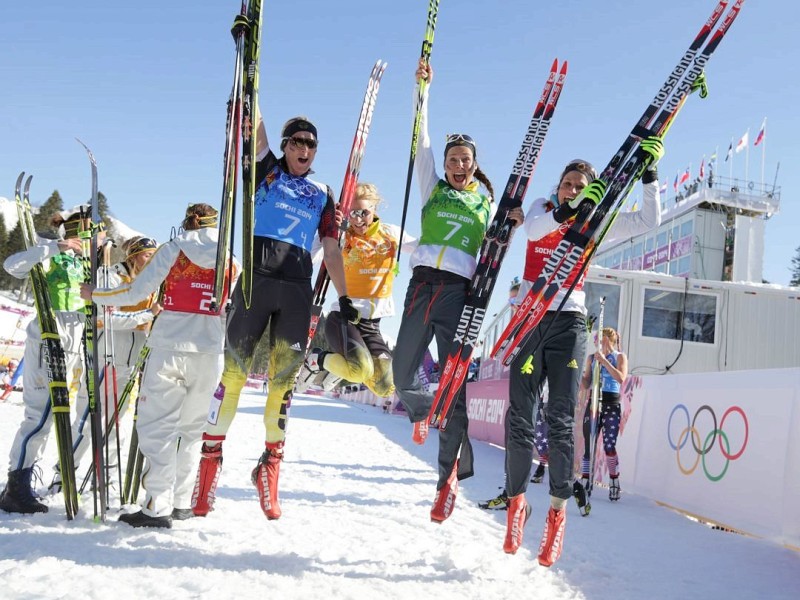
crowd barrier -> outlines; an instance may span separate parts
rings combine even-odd
[[[800,550],[800,513],[796,505],[800,493],[800,368],[629,377],[623,389],[621,431],[617,445],[622,490],[635,493],[705,521],[741,532],[764,538]],[[508,400],[508,381],[489,380],[468,384],[467,390],[470,438],[504,445],[503,422]],[[576,472],[583,449],[582,422],[586,401],[583,397],[576,410],[575,453]],[[602,483],[608,479],[602,446],[598,446],[595,479]]]

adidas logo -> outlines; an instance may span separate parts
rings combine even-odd
[[[290,345],[290,350],[301,352],[303,351],[303,350],[299,342],[296,342],[296,343],[291,346]]]
[[[567,368],[577,369],[579,368],[576,359],[573,358],[567,365]]]

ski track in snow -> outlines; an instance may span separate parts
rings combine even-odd
[[[61,497],[49,497],[50,513],[32,516],[0,514],[0,571],[3,599],[87,597],[92,598],[228,598],[270,594],[283,598],[476,598],[521,596],[527,599],[596,598],[794,598],[800,564],[799,555],[766,541],[710,530],[643,498],[624,494],[620,503],[609,503],[605,488],[596,488],[591,517],[582,518],[570,502],[563,557],[551,570],[539,567],[535,558],[548,503],[546,484],[531,484],[527,495],[533,509],[521,550],[514,557],[502,553],[506,513],[482,511],[475,504],[496,494],[503,477],[503,450],[475,442],[476,476],[461,483],[455,513],[441,526],[428,519],[436,483],[436,433],[421,448],[411,442],[411,427],[406,418],[386,415],[380,409],[327,398],[299,396],[293,400],[280,488],[282,519],[269,522],[261,513],[249,475],[263,449],[263,394],[246,388],[224,447],[224,461],[215,509],[208,517],[175,522],[172,530],[134,529],[116,521],[119,511],[113,503],[106,524],[92,521],[92,493],[84,493],[81,513],[74,522],[66,522]],[[0,456],[6,457],[22,413],[21,394],[15,391],[9,402],[0,404]],[[43,462],[41,493],[50,481],[55,448],[51,442]]]

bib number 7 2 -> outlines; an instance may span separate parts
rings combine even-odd
[[[462,228],[462,224],[458,222],[450,220],[444,221],[453,228],[444,236],[443,241],[448,241]],[[463,236],[461,243],[462,246],[467,247],[469,244],[469,239],[467,236]]]

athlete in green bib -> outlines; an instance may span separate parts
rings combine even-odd
[[[418,373],[424,354],[435,336],[437,344],[440,365],[444,365],[467,299],[470,282],[476,267],[476,257],[495,209],[492,199],[494,193],[491,183],[477,165],[476,143],[469,135],[448,135],[444,155],[445,177],[437,176],[427,125],[427,93],[422,104],[418,150],[415,161],[415,169],[424,201],[421,217],[421,236],[410,260],[413,273],[406,295],[404,310],[393,358],[394,381],[397,394],[414,426],[413,439],[418,444],[424,443],[428,433],[427,418],[434,396],[422,385]],[[462,389],[446,429],[439,432],[438,479],[436,496],[430,514],[432,521],[440,523],[449,517],[455,504],[459,480],[473,475],[472,449],[467,434],[466,394]],[[429,87],[434,73],[429,64],[421,60],[416,74],[418,82],[426,78]],[[508,213],[518,224],[522,222],[521,208]],[[478,190],[482,183],[487,193]]]

